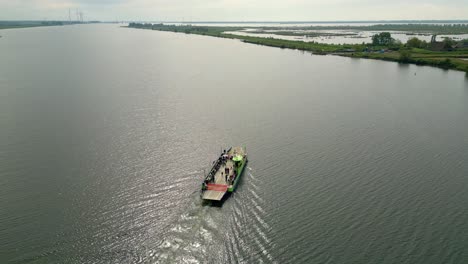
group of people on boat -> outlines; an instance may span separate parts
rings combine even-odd
[[[221,172],[222,176],[226,177],[225,178],[226,183],[231,182],[236,176],[236,172],[235,168],[236,164],[235,162],[231,163],[233,164],[230,171],[230,169],[227,165],[227,161],[233,159],[232,155],[228,154],[228,151],[224,150],[217,160],[214,161],[214,165],[205,179],[205,184],[207,184],[211,182],[215,182],[215,176],[220,167],[224,165],[225,166],[224,171]],[[232,169],[232,173],[230,173],[231,171]]]

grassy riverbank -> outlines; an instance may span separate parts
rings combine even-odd
[[[246,29],[243,27],[234,27],[200,26],[180,25],[146,24],[130,23],[129,27],[136,28],[157,30],[162,31],[177,32],[189,34],[194,34],[225,38],[238,39],[246,43],[282,48],[302,50],[311,52],[315,54],[324,55],[330,54],[349,57],[374,59],[421,65],[427,65],[447,69],[451,69],[468,72],[468,60],[464,60],[468,55],[468,49],[438,52],[424,49],[408,48],[402,44],[393,44],[385,46],[374,46],[370,44],[328,44],[271,38],[244,36],[227,33],[224,32]],[[426,25],[420,25],[427,29]],[[441,28],[436,25],[435,28]],[[468,27],[460,27],[468,29]]]

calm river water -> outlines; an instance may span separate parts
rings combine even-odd
[[[0,263],[425,263],[468,263],[468,79],[464,73],[388,62],[327,56],[316,56],[301,52],[246,44],[239,41],[200,36],[122,28],[115,25],[85,25],[76,26],[2,30],[0,41]],[[250,159],[249,166],[236,193],[220,207],[202,205],[199,195],[203,171],[223,146],[246,145]]]

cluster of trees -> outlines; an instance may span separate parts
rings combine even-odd
[[[372,36],[372,44],[378,46],[387,46],[391,45],[395,43],[395,39],[390,36],[392,35],[388,32],[382,32]]]
[[[154,25],[150,23],[135,23],[131,22],[133,23],[129,23],[129,27],[136,28],[148,28],[148,27],[150,28]]]
[[[372,36],[372,45],[377,46],[387,46],[385,47],[394,46],[402,46],[400,41],[394,39],[389,32],[382,32]],[[417,48],[426,49],[430,47],[430,43],[420,39],[413,37],[408,40],[405,45],[408,48]],[[444,38],[443,42],[443,49],[450,50],[453,46],[457,44],[457,42],[450,38]],[[466,39],[461,41],[461,43],[468,43],[468,39]]]
[[[406,47],[411,48],[418,48],[425,49],[430,47],[430,44],[423,40],[421,40],[415,37],[409,39],[406,44]],[[443,45],[443,49],[447,49],[448,50],[452,48],[453,46],[457,44],[458,43],[454,40],[450,38],[444,38],[443,42],[442,40]],[[468,40],[462,40],[461,42],[464,43],[464,41],[466,41],[468,44]]]
[[[443,42],[444,44],[444,48],[447,49],[452,47],[452,46],[457,44],[457,42],[450,38],[444,38]]]
[[[407,41],[406,46],[410,48],[422,48],[422,49],[430,47],[429,46],[429,45],[426,41],[418,39],[419,38],[414,37],[412,38],[411,38]]]

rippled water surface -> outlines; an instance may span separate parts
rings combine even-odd
[[[245,44],[236,40],[123,28],[111,24],[2,30],[0,41],[0,263],[468,263],[468,79],[464,73],[395,63],[328,56],[315,56],[302,52]],[[203,172],[222,146],[246,145],[250,161],[237,191],[222,206],[214,207],[202,204],[198,195]]]

